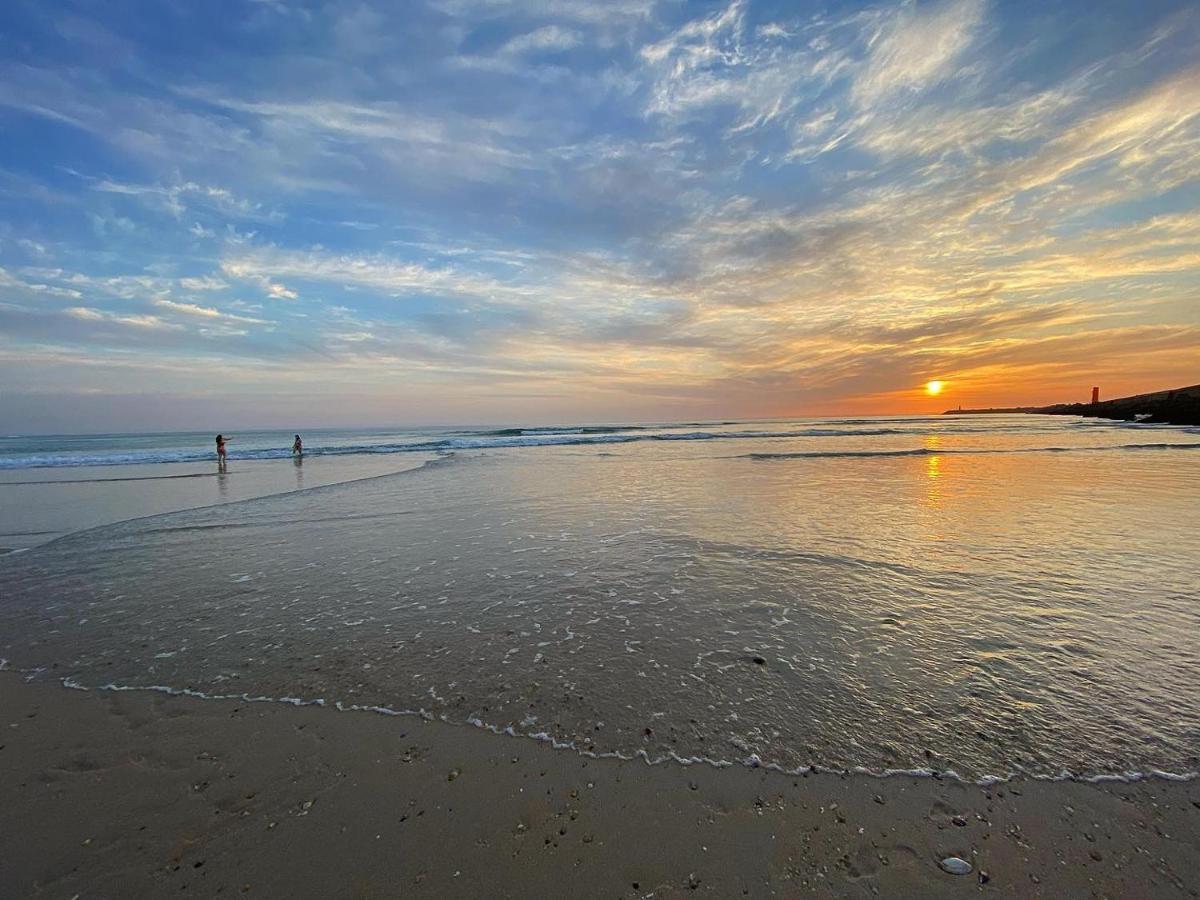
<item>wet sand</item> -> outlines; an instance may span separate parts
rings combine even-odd
[[[413,453],[401,456],[381,455],[334,456],[276,460],[231,460],[223,473],[212,463],[171,463],[0,470],[0,547],[12,550],[33,547],[69,533],[129,519],[256,498],[383,475],[418,467],[434,455]]]
[[[49,683],[29,684],[11,671],[0,676],[0,896],[74,898],[247,897],[928,897],[1200,897],[1200,781],[1090,784],[1028,781],[982,787],[931,778],[818,775],[791,778],[771,771],[588,759],[534,742],[417,719],[276,704],[200,700],[148,692],[80,692]],[[947,875],[937,863],[953,854],[972,863],[969,875]]]

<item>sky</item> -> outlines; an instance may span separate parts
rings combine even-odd
[[[975,0],[881,4],[674,0],[232,0],[128,2],[5,0],[0,10],[0,425],[3,433],[383,425],[647,421],[911,412],[1080,400],[1200,383],[1200,10],[1193,3]],[[920,389],[931,378],[946,382],[936,399]]]

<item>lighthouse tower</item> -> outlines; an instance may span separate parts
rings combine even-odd
[[[1092,389],[1091,400],[1091,404],[1097,404],[1099,401],[1099,387],[1095,385]]]

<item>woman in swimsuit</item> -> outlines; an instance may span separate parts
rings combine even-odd
[[[228,439],[224,435],[218,434],[215,439],[216,445],[216,450],[218,458],[219,467],[224,467],[226,463],[226,443]]]
[[[302,455],[303,449],[302,442],[300,436],[296,433],[294,442],[292,446],[292,451],[294,455],[298,456]]]

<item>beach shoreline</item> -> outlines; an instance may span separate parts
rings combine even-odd
[[[412,453],[401,458],[385,456],[315,457],[310,459],[232,460],[224,471],[216,469],[215,463],[165,462],[140,464],[0,469],[0,549],[25,550],[78,532],[139,518],[256,499],[411,471],[438,457],[431,453]]]
[[[1197,527],[1191,438],[1171,432],[1146,445],[1125,426],[1004,418],[985,421],[869,421],[748,437],[735,430],[596,447],[539,445],[433,458],[398,477],[389,454],[230,463],[226,481],[188,468],[28,471],[0,478],[15,534],[120,520],[0,559],[0,707],[0,898],[326,897],[1200,897],[1200,779],[1161,775],[1196,773],[1193,611]]]
[[[765,896],[892,897],[1200,897],[1200,782],[1157,780],[1095,784],[1022,780],[987,786],[926,777],[792,776],[762,769],[672,765],[588,758],[541,743],[443,723],[315,707],[172,696],[152,691],[80,691],[0,673],[0,778],[6,798],[0,810],[0,880],[4,896],[157,897],[165,896],[356,897],[594,896],[599,897]],[[938,861],[951,855],[971,862],[972,872],[959,876],[943,872]]]

